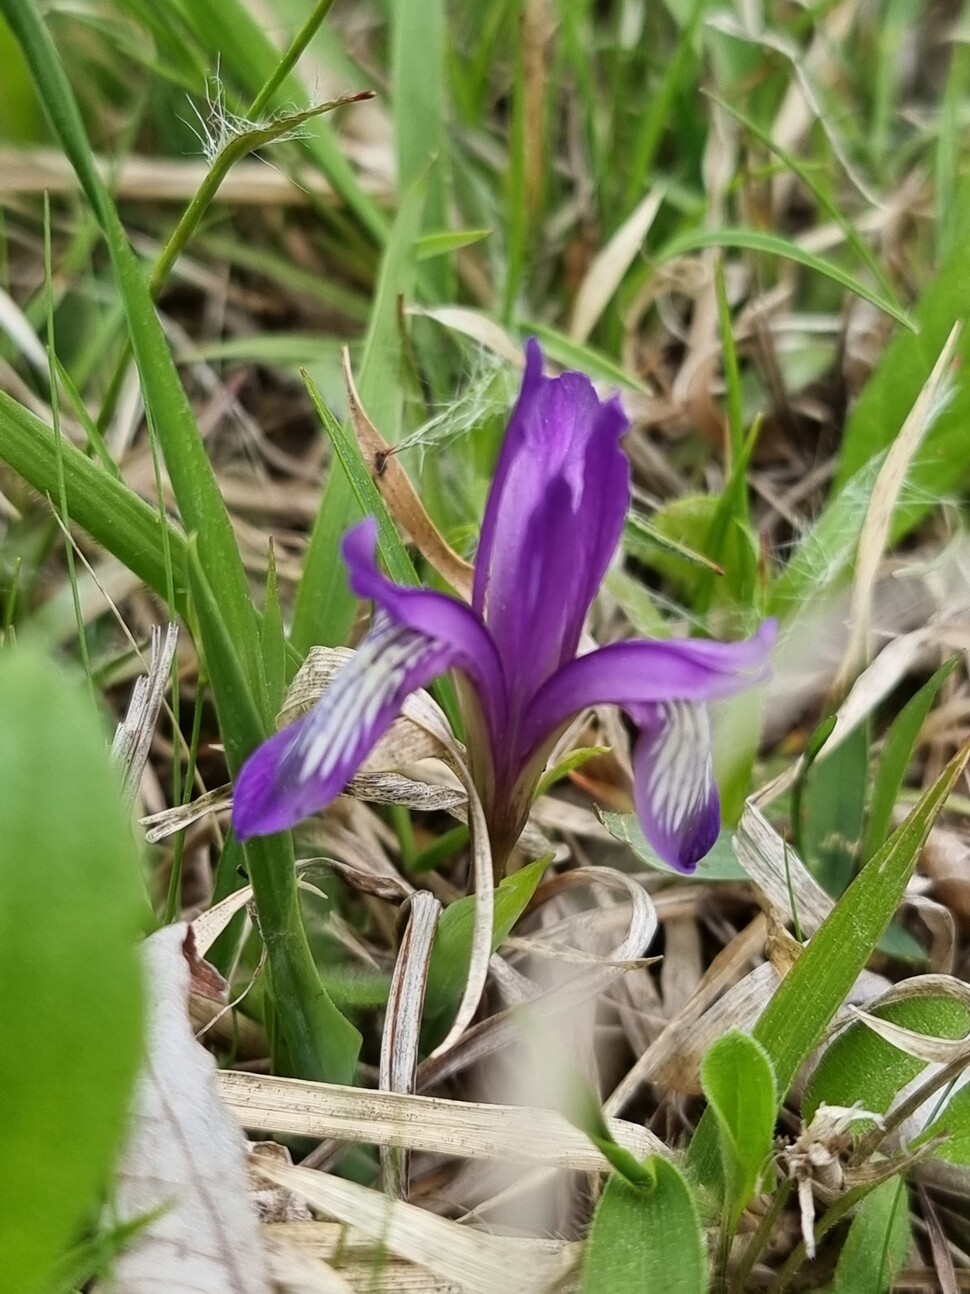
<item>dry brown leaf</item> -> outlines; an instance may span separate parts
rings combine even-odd
[[[111,1288],[117,1294],[171,1294],[174,1290],[205,1294],[269,1294],[263,1246],[249,1197],[241,1132],[218,1096],[213,1058],[195,1041],[187,1014],[190,972],[184,949],[189,928],[179,923],[157,931],[145,942],[146,981],[151,987],[148,1052],[136,1096],[129,1139],[122,1158],[114,1201],[118,1220],[127,1221],[155,1214],[115,1263]]]
[[[343,350],[343,370],[350,414],[363,459],[393,518],[405,531],[422,555],[439,575],[466,601],[471,600],[474,571],[446,542],[432,521],[398,458],[370,420],[362,406],[350,366],[349,351]]]

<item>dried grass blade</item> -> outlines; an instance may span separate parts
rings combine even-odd
[[[243,1126],[252,1131],[295,1135],[357,1143],[394,1146],[410,1150],[461,1156],[471,1159],[498,1159],[590,1172],[609,1172],[609,1163],[587,1137],[553,1109],[480,1103],[386,1091],[375,1091],[225,1070],[217,1075],[222,1099]],[[654,1153],[669,1154],[662,1141],[640,1125],[611,1118],[609,1124],[612,1136],[641,1160]]]
[[[258,1168],[267,1178],[297,1193],[314,1208],[365,1233],[391,1253],[425,1267],[438,1276],[453,1281],[470,1294],[494,1294],[497,1289],[509,1294],[544,1294],[564,1279],[576,1262],[579,1246],[557,1241],[515,1239],[486,1235],[400,1201],[391,1200],[356,1183],[309,1170],[267,1164]]]
[[[665,191],[661,189],[650,193],[643,199],[605,247],[593,258],[576,294],[569,334],[572,341],[580,344],[585,343],[610,300],[619,287],[645,239],[665,196]]]
[[[870,505],[859,540],[850,610],[850,638],[839,674],[837,686],[845,686],[867,655],[870,630],[871,603],[879,567],[888,541],[893,517],[902,488],[914,456],[945,398],[948,375],[962,330],[962,323],[954,325],[929,376],[887,453],[873,488]]]
[[[141,781],[162,702],[169,682],[178,639],[178,625],[170,622],[163,631],[159,625],[152,626],[150,663],[147,675],[139,677],[134,686],[127,713],[117,729],[112,744],[112,753],[121,765],[124,802],[129,805],[133,802]]]
[[[413,1093],[417,1069],[420,1032],[429,965],[442,904],[427,891],[418,891],[411,897],[408,923],[397,957],[386,1011],[379,1066],[380,1090]],[[410,1154],[404,1147],[381,1146],[384,1190],[396,1198],[407,1198]]]

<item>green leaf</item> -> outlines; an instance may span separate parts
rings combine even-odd
[[[698,864],[696,870],[688,878],[662,861],[646,840],[636,815],[597,810],[597,815],[613,838],[631,849],[639,860],[655,870],[677,877],[679,882],[702,881],[742,881],[747,879],[747,874],[738,862],[732,845],[730,832],[722,832],[712,849]]]
[[[460,997],[467,978],[470,961],[475,901],[475,895],[468,895],[447,906],[439,921],[429,966],[426,991],[429,1018],[439,1017],[454,1009]],[[551,855],[535,861],[504,879],[495,891],[492,946],[493,952],[505,940],[530,901],[551,860]]]
[[[657,257],[657,263],[661,264],[687,253],[713,247],[746,250],[772,255],[794,262],[825,276],[876,307],[914,332],[916,326],[895,302],[873,289],[837,264],[816,255],[791,240],[776,234],[740,228],[727,228],[718,230],[702,230],[678,236],[666,245]]]
[[[836,896],[844,891],[855,870],[865,817],[866,790],[869,776],[869,723],[864,719],[825,759],[814,763],[805,776],[801,799],[800,838],[803,855],[812,872],[829,894]]]
[[[636,513],[629,513],[626,519],[623,534],[623,546],[634,555],[643,557],[650,564],[657,548],[694,566],[699,566],[719,575],[724,575],[724,569],[702,553],[680,542],[663,528]]]
[[[187,612],[185,561],[185,538],[174,526],[163,522],[158,512],[121,482],[84,456],[75,446],[62,437],[60,450],[68,511],[72,519],[164,600],[169,596],[165,552],[166,542],[171,556],[175,609],[184,619]],[[0,390],[0,457],[38,492],[56,498],[58,493],[58,452],[54,431]],[[163,525],[167,526],[167,536],[163,535]]]
[[[229,631],[243,657],[250,686],[257,690],[260,676],[256,618],[241,557],[215,475],[150,295],[146,281],[94,159],[74,94],[52,41],[33,0],[0,0],[0,7],[23,50],[36,84],[41,88],[45,111],[87,197],[107,244],[118,289],[123,302],[131,346],[137,364],[149,422],[157,432],[185,529],[198,535],[200,554]]]
[[[534,335],[541,343],[545,352],[552,361],[564,368],[576,369],[588,374],[593,380],[614,384],[624,389],[645,393],[647,388],[610,357],[588,345],[577,343],[553,327],[532,320],[522,325],[521,331],[527,335]]]
[[[970,1085],[964,1085],[950,1100],[939,1117],[923,1133],[920,1140],[929,1140],[944,1133],[948,1139],[935,1153],[937,1157],[951,1163],[970,1167]]]
[[[536,798],[545,794],[555,785],[590,760],[609,753],[611,747],[605,746],[580,747],[571,751],[554,767],[550,769],[543,775],[536,792]]]
[[[899,1092],[922,1072],[926,1062],[903,1053],[860,1021],[856,1021],[834,1040],[824,1053],[810,1079],[803,1099],[802,1116],[809,1121],[821,1103],[850,1107],[857,1102],[864,1108],[878,1114],[887,1112]],[[915,997],[874,1009],[871,1014],[907,1029],[930,1036],[959,1039],[970,1030],[970,1017],[965,1006],[951,998],[928,994],[924,997]],[[858,1132],[867,1130],[864,1122],[855,1125]]]
[[[853,477],[891,444],[927,380],[955,322],[966,317],[966,304],[970,296],[970,240],[966,235],[970,217],[970,181],[963,182],[959,197],[961,233],[953,239],[953,249],[923,293],[912,314],[919,332],[899,334],[882,353],[876,369],[848,418],[842,442],[835,488],[841,493],[849,486]],[[897,537],[963,484],[970,459],[970,384],[964,378],[957,378],[951,398],[939,412],[910,471],[893,531]],[[970,333],[965,329],[958,343],[956,362],[965,374],[970,355]]]
[[[774,1071],[766,1051],[754,1038],[733,1029],[719,1039],[708,1051],[701,1065],[701,1082],[704,1093],[717,1120],[729,1231],[733,1233],[742,1212],[754,1194],[772,1148],[778,1098]]]
[[[870,1191],[857,1208],[839,1257],[831,1294],[887,1294],[895,1285],[895,1280],[906,1263],[912,1240],[907,1191],[904,1183],[899,1178],[891,1178]]]
[[[373,423],[390,444],[398,438],[401,418],[399,300],[409,297],[415,280],[415,246],[420,233],[426,186],[421,179],[406,194],[398,210],[382,263],[360,365],[358,384],[361,401]],[[356,602],[349,591],[339,550],[343,535],[361,513],[344,472],[330,471],[308,547],[294,609],[291,640],[302,656],[315,644],[343,645],[352,622]]]
[[[960,658],[953,657],[946,661],[906,704],[893,721],[878,763],[867,824],[862,847],[862,859],[867,860],[882,845],[891,827],[891,817],[921,729],[941,686],[950,675]]]
[[[419,262],[447,254],[482,241],[492,236],[493,230],[489,228],[477,228],[452,231],[443,231],[426,234],[419,239],[416,245],[416,255]]]
[[[630,1151],[617,1142],[605,1119],[597,1093],[587,1079],[578,1071],[570,1075],[568,1091],[571,1097],[566,1115],[601,1151],[619,1175],[632,1187],[650,1190],[654,1185],[655,1177],[650,1167],[640,1163]]]
[[[775,1068],[781,1098],[786,1093],[795,1076],[865,966],[899,904],[932,824],[970,758],[969,742],[954,757],[897,830],[856,877],[778,987],[752,1033],[764,1047]],[[689,1162],[701,1182],[710,1182],[716,1178],[718,1155],[713,1113],[708,1109],[699,1124],[690,1146]]]
[[[317,1081],[352,1083],[361,1042],[359,1031],[338,1011],[323,987],[306,938],[296,882],[294,848],[289,832],[250,840],[243,846],[245,864],[252,886],[267,953],[270,987],[280,1029],[274,1033],[274,1067]],[[188,565],[192,595],[200,620],[209,626],[205,641],[206,661],[230,770],[235,779],[245,758],[264,738],[263,724],[247,682],[236,647],[221,617],[208,581],[202,568],[193,536],[189,543]],[[226,879],[218,877],[220,889]]]
[[[135,943],[140,928],[150,916],[141,883],[139,862],[101,725],[84,690],[42,657],[20,649],[0,654],[0,948],[0,1077],[5,1125],[0,1147],[0,1269],[7,1294],[41,1290],[83,1219],[96,1209],[121,1139],[141,1054],[142,990]]]
[[[660,1289],[666,1294],[705,1294],[709,1287],[707,1257],[697,1208],[689,1187],[678,1167],[655,1155],[644,1165],[655,1181],[650,1191],[633,1187],[616,1172],[609,1179],[595,1212],[584,1255],[580,1294],[642,1294]]]

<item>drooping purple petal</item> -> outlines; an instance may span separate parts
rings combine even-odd
[[[326,807],[343,789],[397,716],[407,695],[450,668],[454,654],[449,645],[382,617],[347,664],[339,671],[314,709],[260,746],[244,764],[234,787],[233,825],[240,840],[285,830]]]
[[[724,699],[763,680],[776,634],[775,622],[767,620],[750,640],[732,643],[705,640],[635,641],[611,644],[569,662],[546,682],[530,705],[522,732],[524,754],[540,746],[574,715],[591,705],[613,703],[632,713],[634,707],[676,701],[703,703]]]
[[[344,539],[343,550],[354,592],[376,602],[375,624],[353,657],[337,675],[314,710],[258,748],[242,768],[234,792],[233,825],[241,839],[286,829],[330,803],[341,791],[399,713],[406,696],[452,667],[467,674],[481,700],[483,715],[492,733],[504,731],[505,687],[500,662],[486,630],[469,608],[439,593],[396,587],[376,569],[376,523],[368,518],[352,529]]]
[[[677,700],[672,703],[629,707],[630,716],[641,728],[633,750],[634,791],[637,814],[647,840],[666,863],[688,874],[716,842],[720,825],[719,797],[712,772],[709,718],[703,706]]]
[[[506,683],[503,667],[491,637],[473,610],[455,599],[433,591],[398,586],[384,576],[376,564],[377,525],[373,518],[366,518],[348,532],[343,541],[342,553],[348,567],[350,587],[359,598],[371,600],[394,623],[410,628],[424,637],[448,646],[451,656],[447,667],[461,670],[472,683],[494,742],[500,741],[506,726]]]
[[[497,645],[513,695],[524,701],[560,666],[574,655],[589,607],[618,544],[629,499],[629,464],[618,443],[628,423],[617,399],[601,402],[588,378],[570,371],[555,379],[544,378],[539,344],[529,341],[522,388],[506,434],[484,516],[475,573],[473,608],[483,617]]]

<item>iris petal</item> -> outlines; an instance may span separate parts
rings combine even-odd
[[[256,749],[239,774],[234,793],[233,825],[241,839],[288,829],[304,818],[326,807],[340,792],[399,713],[406,697],[452,667],[468,675],[479,698],[493,744],[501,740],[505,721],[505,687],[501,666],[490,638],[472,610],[451,598],[427,590],[399,588],[384,577],[375,565],[376,522],[367,518],[346,534],[343,550],[354,592],[376,602],[375,624],[349,663],[341,669],[313,711]]]
[[[618,544],[629,499],[629,464],[618,443],[628,423],[617,399],[601,403],[588,377],[568,372],[555,379],[543,378],[541,350],[533,340],[527,347],[527,362],[521,392],[507,431],[484,515],[476,567],[473,604],[494,637],[513,695],[524,702],[553,671],[574,655],[588,610]]]
[[[233,825],[240,839],[286,830],[325,807],[339,794],[398,715],[406,696],[448,669],[454,656],[450,646],[382,618],[342,669],[312,711],[259,747],[243,766],[234,789]]]
[[[690,873],[716,841],[720,824],[719,798],[712,771],[709,721],[705,707],[685,702],[629,708],[631,717],[641,729],[633,751],[634,792],[637,814],[647,840],[665,862],[683,872]]]
[[[676,701],[703,703],[724,699],[757,683],[765,677],[769,653],[776,637],[776,625],[768,620],[751,639],[735,643],[700,640],[672,641],[634,641],[611,644],[569,662],[551,677],[532,700],[523,729],[523,756],[538,748],[565,723],[588,706],[613,703],[633,713],[634,707]]]

